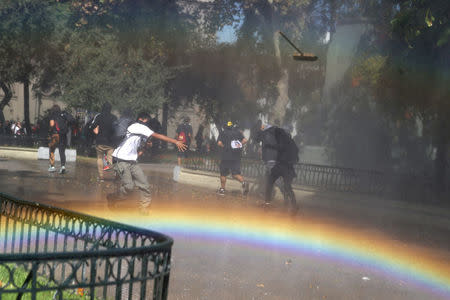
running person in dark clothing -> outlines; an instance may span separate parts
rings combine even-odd
[[[294,211],[298,210],[298,207],[292,187],[292,183],[296,175],[293,165],[298,161],[298,149],[295,145],[293,152],[292,150],[291,143],[294,143],[289,134],[279,127],[263,124],[256,140],[258,142],[262,142],[262,159],[264,162],[266,171],[265,204],[270,206],[272,199],[272,193],[275,182],[279,177],[283,177],[283,190],[285,205],[291,205]]]
[[[241,161],[242,147],[247,141],[241,132],[235,128],[233,128],[233,124],[230,120],[225,126],[224,129],[218,138],[218,146],[222,148],[222,156],[220,166],[220,176],[221,186],[218,192],[218,194],[222,196],[225,195],[226,177],[231,173],[232,176],[242,184],[243,192],[244,196],[248,193],[249,187],[248,183],[246,182],[241,174]]]
[[[102,107],[102,110],[100,114],[96,116],[93,122],[93,131],[96,136],[96,146],[98,174],[98,179],[100,182],[104,180],[104,171],[112,170],[112,154],[114,150],[114,146],[115,142],[114,137],[114,127],[113,125],[117,118],[111,113],[111,103],[105,102]],[[106,155],[107,166],[103,166],[103,158]]]

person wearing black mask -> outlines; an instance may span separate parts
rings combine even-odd
[[[293,212],[297,211],[298,207],[292,187],[292,182],[296,175],[294,165],[298,160],[298,148],[290,136],[284,129],[268,124],[261,124],[261,130],[257,135],[256,142],[262,142],[262,159],[265,165],[266,186],[265,187],[265,205],[270,206],[272,199],[273,188],[276,180],[281,176],[283,179],[283,185],[282,190],[284,197],[285,205],[291,205]]]

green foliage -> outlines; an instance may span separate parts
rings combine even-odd
[[[25,81],[36,75],[39,71],[46,68],[49,61],[48,49],[52,48],[51,38],[54,28],[51,16],[54,12],[51,5],[51,1],[30,0],[12,1],[2,0],[0,8],[0,80],[6,82]]]
[[[165,24],[167,15],[174,19],[174,1],[134,1],[116,0],[94,1],[42,1],[30,0],[14,1],[0,0],[0,80],[6,84],[18,81],[31,80],[36,94],[47,93],[52,90],[52,95],[68,102],[70,106],[97,110],[105,101],[109,101],[119,109],[126,107],[138,110],[155,111],[167,100],[166,91],[168,79],[173,77],[174,71],[167,62],[174,56],[174,51],[168,51],[167,44],[173,43],[176,37],[167,33],[176,31],[183,32],[178,22]]]
[[[19,267],[13,264],[8,264],[0,266],[0,284],[6,291],[12,288],[12,281],[19,286],[21,283],[25,282],[29,271],[28,271],[22,266]],[[63,299],[72,300],[84,300],[91,299],[90,295],[86,294],[82,288],[81,290],[65,290],[63,293]],[[36,293],[36,299],[41,300],[54,299],[55,291],[44,291],[42,292]],[[51,286],[56,287],[56,283],[52,283],[44,276],[38,276],[37,281],[38,285],[45,286]],[[8,293],[2,292],[2,299],[7,300],[13,300],[17,299],[17,293]],[[31,299],[31,293],[24,293],[21,299],[27,300]],[[13,274],[13,278],[10,278],[10,274]],[[6,283],[9,285],[5,287]],[[94,299],[98,299],[95,296]]]
[[[64,100],[74,107],[79,107],[94,110],[98,110],[106,100],[112,103],[114,107],[119,109],[130,108],[136,111],[144,110],[154,111],[167,99],[165,95],[165,86],[170,75],[169,69],[164,66],[164,58],[157,55],[150,55],[142,48],[123,47],[115,35],[111,34],[100,33],[98,29],[91,29],[87,31],[75,32],[71,37],[66,47],[66,67],[61,77],[61,82]],[[156,51],[157,47],[148,50]]]
[[[353,80],[362,81],[362,83],[372,87],[374,87],[378,84],[383,71],[385,67],[387,61],[387,57],[379,55],[372,56],[360,58],[356,61],[354,66],[352,70],[352,76]]]
[[[431,1],[411,0],[409,1],[404,1],[399,4],[399,8],[396,14],[391,21],[393,33],[396,37],[405,41],[408,45],[410,49],[423,46],[422,41],[427,39],[427,47],[433,48],[448,45],[448,39],[450,27],[449,22],[449,17],[450,5],[449,1],[441,0]]]
[[[445,153],[450,140],[448,115],[450,111],[450,82],[448,58],[449,49],[448,38],[448,13],[450,6],[449,1],[390,1],[386,0],[373,7],[374,12],[365,15],[373,15],[375,11],[382,17],[374,20],[373,28],[362,41],[350,72],[333,94],[336,103],[328,115],[329,123],[327,127],[327,142],[331,147],[333,156],[341,162],[350,164],[360,159],[356,154],[353,158],[347,155],[349,142],[359,148],[366,144],[371,146],[352,153],[362,152],[367,159],[377,156],[370,155],[372,149],[385,145],[401,154],[392,165],[402,166],[403,170],[423,172],[430,169],[431,163],[428,150],[430,146],[436,147],[438,153],[434,168],[438,185],[445,177]],[[388,153],[387,159],[391,156],[382,146],[379,153]],[[364,136],[369,134],[371,138],[368,142]]]

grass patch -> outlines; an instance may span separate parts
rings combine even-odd
[[[14,292],[6,293],[6,291],[14,289],[13,282],[20,287],[25,282],[29,272],[23,266],[19,267],[14,264],[7,264],[5,265],[0,265],[0,286],[5,290],[0,290],[1,298],[3,300],[13,300],[17,299],[18,293]],[[75,289],[63,291],[63,299],[74,300],[87,300],[92,298],[87,294],[85,289]],[[35,293],[38,300],[45,300],[54,299],[55,295],[56,291],[44,291]],[[51,282],[44,276],[37,277],[38,285],[53,287],[57,286],[55,283]],[[21,300],[31,300],[31,293],[24,293]],[[31,288],[31,280],[25,287],[27,288]],[[10,271],[14,277],[10,279]],[[56,296],[55,299],[59,299]]]

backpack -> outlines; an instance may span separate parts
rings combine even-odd
[[[116,119],[113,123],[113,135],[112,140],[114,141],[112,142],[119,146],[126,136],[128,131],[127,130],[130,125],[134,122],[131,118],[124,117],[117,120]]]
[[[69,125],[74,122],[74,119],[72,115],[64,111],[65,112],[60,113],[55,119],[55,123],[56,129],[59,134],[67,134],[69,130]]]
[[[116,139],[125,137],[127,132],[127,128],[130,126],[133,121],[132,119],[125,117],[124,118],[120,118],[119,120],[114,121],[113,126],[114,132],[114,136]]]
[[[290,135],[284,129],[278,128],[277,127],[276,136],[277,142],[281,145],[280,149],[278,153],[278,160],[282,162],[286,162],[292,164],[298,163],[299,159],[299,149],[297,145]]]
[[[82,136],[84,137],[86,145],[88,145],[88,146],[92,144],[94,140],[94,135],[93,130],[96,128],[94,127],[96,118],[100,115],[99,114],[98,112],[95,116],[86,123],[82,130]]]

